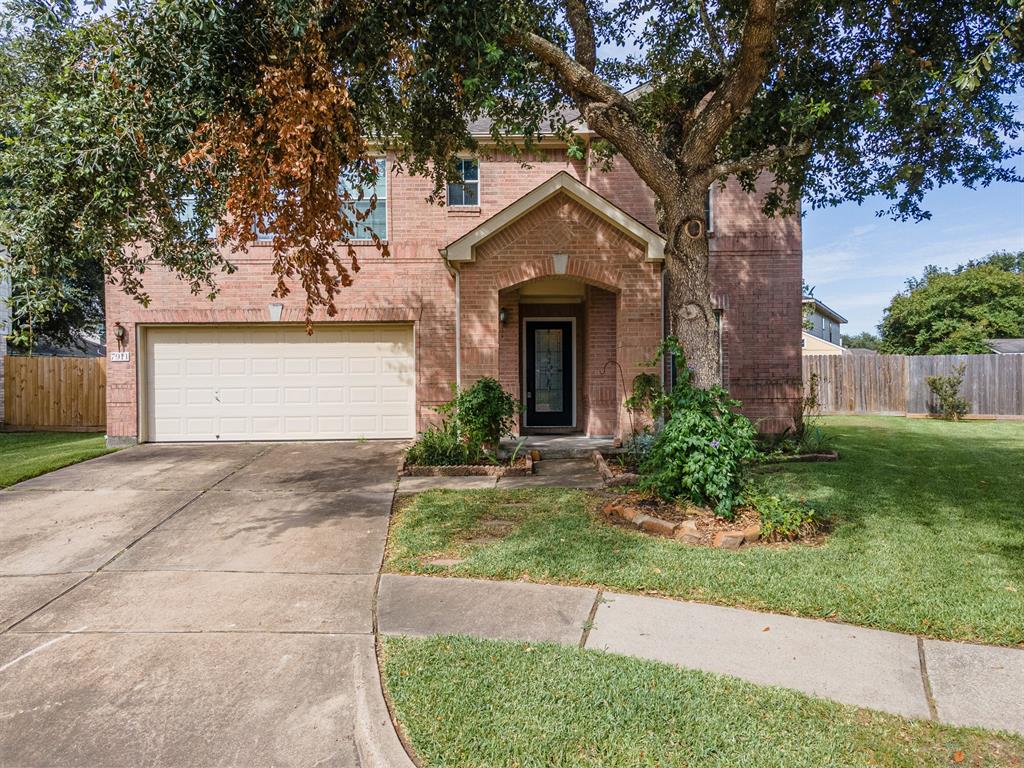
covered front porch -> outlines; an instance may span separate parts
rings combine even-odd
[[[621,438],[633,430],[632,416],[623,406],[630,384],[656,350],[663,333],[662,288],[663,238],[566,173],[560,173],[444,249],[444,256],[458,272],[460,376],[462,387],[483,376],[494,377],[524,405],[517,429],[522,436],[574,435],[595,438]]]
[[[505,389],[515,395],[523,405],[519,426],[520,435],[580,434],[595,437],[613,437],[616,431],[622,384],[617,361],[617,294],[572,277],[553,276],[535,279],[499,292],[499,380]]]

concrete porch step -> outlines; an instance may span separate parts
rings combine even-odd
[[[504,457],[509,456],[515,449],[520,440],[526,440],[519,452],[537,450],[541,455],[541,460],[589,458],[593,450],[597,449],[604,453],[611,453],[616,451],[613,437],[589,437],[582,435],[530,435],[522,437],[503,440],[498,451]]]

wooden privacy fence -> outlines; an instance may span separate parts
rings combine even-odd
[[[5,403],[4,428],[14,430],[35,430],[104,431],[106,423],[105,385],[106,381],[106,359],[97,357],[82,358],[70,357],[33,357],[7,356],[4,360],[4,399]]]
[[[962,394],[970,404],[970,417],[1024,417],[1024,355],[949,355],[925,356],[840,354],[803,356],[803,375],[805,396],[808,392],[812,372],[818,376],[818,395],[822,413],[865,413],[899,415],[927,415],[939,412],[938,404],[927,385],[927,376],[952,374],[955,366],[966,365]]]

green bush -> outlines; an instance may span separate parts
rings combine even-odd
[[[763,490],[748,491],[749,502],[757,509],[761,519],[761,538],[768,540],[791,540],[814,530],[818,526],[814,510],[801,502]]]
[[[641,467],[651,455],[656,438],[656,433],[650,429],[645,429],[633,433],[623,441],[620,456],[624,464],[633,467]]]
[[[411,464],[434,466],[444,466],[474,464],[479,463],[485,455],[480,443],[464,439],[460,435],[457,426],[453,420],[447,419],[441,425],[427,428],[408,450],[406,456],[407,462]]]
[[[739,405],[721,386],[705,390],[694,386],[677,343],[670,338],[662,351],[678,355],[677,381],[671,392],[663,396],[661,404],[669,416],[662,430],[657,433],[650,455],[642,466],[641,486],[666,499],[686,498],[695,503],[712,507],[717,515],[731,520],[735,507],[740,503],[748,462],[756,457],[755,429],[750,420],[734,411]]]
[[[954,374],[947,376],[928,376],[926,380],[928,387],[938,400],[943,418],[957,422],[969,412],[969,402],[959,394],[963,382],[966,366],[962,364],[954,368]]]
[[[485,377],[478,380],[468,388],[457,392],[452,400],[438,408],[440,412],[451,417],[463,437],[471,443],[487,446],[496,447],[502,438],[513,435],[515,419],[520,407],[518,401],[505,391],[494,378]]]

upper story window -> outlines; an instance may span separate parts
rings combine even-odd
[[[376,163],[376,179],[373,187],[361,187],[357,181],[350,179],[341,179],[338,192],[343,195],[347,193],[350,199],[343,204],[350,211],[362,215],[369,211],[368,215],[360,221],[356,221],[355,217],[351,217],[354,230],[351,241],[372,240],[372,234],[376,234],[379,239],[387,240],[387,167],[385,158],[377,158]],[[373,196],[377,197],[374,205],[371,201]]]
[[[338,193],[343,196],[347,195],[349,199],[342,202],[342,211],[348,215],[353,227],[352,241],[371,241],[373,232],[382,240],[387,239],[387,179],[385,159],[380,158],[376,160],[376,179],[374,185],[362,187],[357,180],[342,178],[339,182]],[[268,243],[273,241],[275,235],[271,232],[264,232],[256,225],[254,232],[258,243]],[[355,214],[360,214],[361,220],[356,220]],[[284,195],[280,194],[278,199],[283,199]],[[376,203],[371,202],[376,195]],[[367,211],[371,212],[363,218]]]
[[[274,233],[262,231],[257,224],[253,226],[253,231],[256,236],[257,242],[264,244],[272,242],[274,238]],[[278,200],[284,199],[284,193],[278,193]]]
[[[194,195],[186,195],[181,198],[181,207],[176,212],[175,216],[179,222],[186,225],[194,222],[197,215],[196,209],[197,203],[197,197]],[[216,228],[215,224],[211,223],[206,233],[207,239],[214,239],[216,235]]]
[[[460,158],[456,160],[456,165],[461,181],[448,184],[447,193],[447,206],[479,206],[479,164],[478,159]]]

